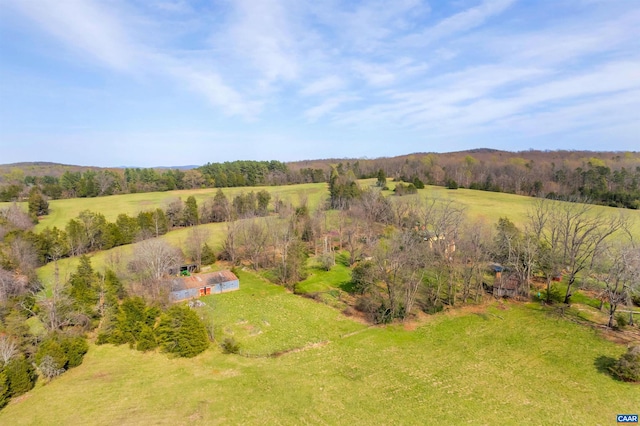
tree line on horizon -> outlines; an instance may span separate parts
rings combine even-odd
[[[510,193],[522,195],[560,199],[580,198],[598,204],[635,209],[640,208],[640,153],[561,151],[528,151],[515,153],[490,150],[475,150],[466,152],[443,154],[415,154],[397,157],[372,159],[330,159],[285,163],[277,161],[238,161],[219,163],[208,163],[200,167],[184,171],[177,169],[162,170],[145,168],[71,170],[62,165],[56,174],[37,175],[32,167],[26,171],[16,166],[0,177],[0,201],[25,201],[36,191],[48,199],[96,197],[117,194],[217,187],[261,186],[329,182],[333,165],[342,173],[350,170],[356,179],[377,178],[381,172],[399,182],[419,181],[431,185]],[[49,165],[45,173],[52,173]]]

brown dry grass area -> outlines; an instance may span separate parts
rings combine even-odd
[[[640,343],[640,330],[636,328],[629,328],[622,330],[612,330],[604,326],[593,326],[600,330],[601,336],[608,340],[618,344],[628,345],[632,344],[636,344]]]

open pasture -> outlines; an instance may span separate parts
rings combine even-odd
[[[95,424],[99,425],[192,424],[613,424],[617,413],[635,412],[640,405],[640,394],[636,386],[616,381],[603,372],[603,366],[625,349],[607,341],[590,330],[554,316],[535,306],[495,302],[485,307],[467,308],[430,317],[416,327],[369,327],[347,318],[328,306],[289,293],[248,272],[240,272],[241,291],[205,297],[207,315],[214,320],[217,338],[234,337],[247,355],[264,355],[289,351],[279,356],[251,357],[224,354],[215,345],[194,359],[172,359],[161,353],[140,353],[123,346],[91,346],[83,364],[48,384],[41,385],[0,412],[0,424]]]
[[[50,214],[41,218],[40,222],[36,227],[36,231],[49,227],[57,227],[63,229],[69,220],[78,216],[81,211],[88,210],[103,214],[108,221],[114,222],[119,214],[137,215],[139,212],[153,210],[157,208],[165,208],[167,203],[176,198],[181,198],[184,202],[190,196],[194,196],[199,205],[206,199],[214,197],[219,188],[206,188],[202,189],[181,190],[162,192],[137,193],[90,198],[81,198],[49,200]],[[272,202],[277,195],[281,200],[291,202],[295,205],[299,204],[303,196],[312,210],[316,208],[327,198],[327,183],[319,184],[305,184],[295,185],[221,188],[225,195],[231,200],[238,194],[266,190],[272,194]],[[12,203],[0,203],[0,208],[5,208]],[[27,203],[18,203],[26,209]]]
[[[70,219],[76,217],[83,209],[102,213],[108,221],[114,221],[120,213],[135,215],[140,212],[165,207],[170,200],[180,197],[184,202],[191,194],[195,197],[199,205],[206,199],[214,196],[218,189],[214,188],[117,195],[103,197],[50,200],[50,214],[42,218],[35,231],[54,226],[63,229]],[[404,200],[431,198],[451,200],[464,206],[470,219],[480,220],[490,225],[495,224],[500,217],[507,217],[519,226],[523,226],[527,219],[527,213],[535,202],[535,198],[511,194],[465,189],[450,190],[439,186],[427,186],[415,195],[409,195],[393,198],[397,200]],[[223,192],[230,200],[238,194],[247,192],[265,190],[271,193],[273,202],[275,196],[297,205],[305,199],[312,210],[321,207],[328,197],[328,188],[326,183],[309,184],[232,188],[222,188]],[[609,214],[618,214],[622,212],[630,217],[633,223],[632,232],[640,237],[640,211],[600,206],[594,206],[594,212],[605,212]],[[371,187],[375,185],[375,179],[360,180],[361,188]],[[390,191],[384,191],[385,195],[391,196],[395,183],[389,181]],[[0,208],[6,207],[11,203],[0,203]],[[25,209],[27,203],[20,203]]]

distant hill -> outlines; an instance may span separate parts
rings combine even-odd
[[[175,170],[175,169],[182,170],[189,170],[198,168],[201,165],[186,165],[182,166],[158,166],[152,167],[153,169],[166,170],[170,169]]]
[[[0,181],[2,181],[2,176],[12,173],[21,173],[25,176],[36,176],[34,177],[50,176],[59,177],[67,171],[74,172],[84,172],[88,170],[123,170],[127,168],[138,168],[142,169],[146,168],[160,170],[187,170],[194,169],[201,166],[195,165],[171,166],[141,167],[139,166],[121,166],[107,167],[87,166],[75,165],[41,161],[33,162],[21,162],[5,164],[0,164]]]

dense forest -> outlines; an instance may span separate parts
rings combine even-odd
[[[32,163],[0,166],[0,201],[25,201],[36,190],[49,199],[102,196],[116,194],[211,187],[234,187],[329,182],[332,166],[336,166],[339,173],[350,171],[357,178],[374,178],[381,173],[398,181],[511,193],[540,197],[566,199],[578,197],[599,204],[636,209],[640,208],[640,154],[629,152],[539,151],[508,152],[484,149],[445,154],[429,153],[377,159],[330,159],[285,163],[277,161],[239,161],[220,163],[210,163],[188,170],[142,168],[106,169]]]

